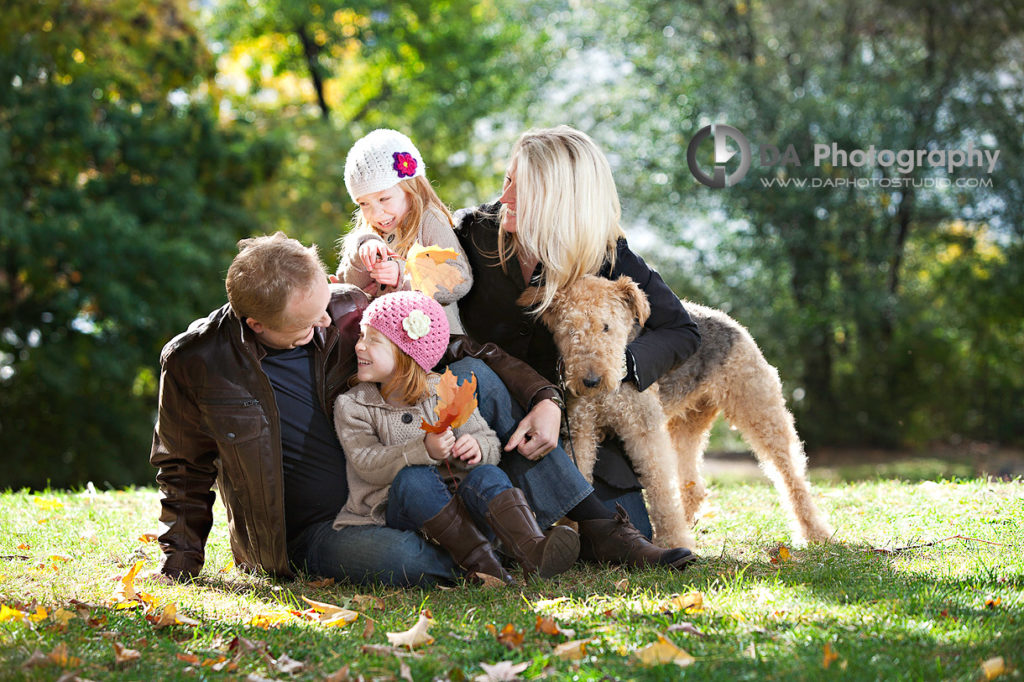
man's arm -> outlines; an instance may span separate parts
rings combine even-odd
[[[199,431],[199,406],[180,386],[165,366],[161,375],[159,411],[152,447],[150,461],[159,470],[156,478],[162,494],[160,519],[161,527],[159,541],[166,558],[160,572],[176,580],[184,580],[197,576],[205,562],[205,545],[213,522],[212,509],[215,497],[212,487],[216,479],[216,441]]]

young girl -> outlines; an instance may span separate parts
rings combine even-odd
[[[394,130],[377,129],[357,141],[346,157],[345,174],[346,188],[358,208],[355,214],[355,225],[344,239],[337,274],[341,281],[359,286],[372,298],[388,291],[410,288],[404,278],[404,260],[415,241],[424,246],[434,245],[456,250],[458,257],[454,264],[463,280],[451,290],[441,289],[434,297],[443,305],[453,334],[464,334],[458,315],[456,301],[466,294],[472,285],[472,276],[468,262],[452,229],[453,218],[425,177],[425,166],[419,152],[407,136]]]
[[[337,399],[334,410],[336,430],[346,457],[349,497],[333,523],[335,528],[354,525],[385,525],[402,530],[417,530],[449,552],[471,579],[482,573],[513,583],[477,524],[486,522],[527,573],[549,577],[565,571],[578,558],[579,538],[570,528],[555,526],[545,537],[521,492],[496,465],[500,457],[500,444],[477,410],[462,427],[439,434],[424,434],[420,427],[421,419],[434,422],[439,376],[429,372],[443,357],[449,338],[449,325],[440,304],[418,291],[389,292],[373,301],[363,313],[360,339],[355,346],[358,384]],[[450,493],[444,477],[451,472],[458,479],[455,496]],[[403,491],[388,500],[392,483]]]

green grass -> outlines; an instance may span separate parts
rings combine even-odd
[[[482,673],[479,663],[526,662],[523,677],[580,680],[632,679],[811,680],[825,678],[978,680],[985,660],[1002,655],[1008,669],[1003,679],[1020,679],[1024,659],[1024,483],[958,479],[917,482],[886,479],[841,482],[832,475],[816,478],[819,500],[837,528],[836,543],[802,549],[789,547],[787,522],[774,493],[763,481],[719,479],[697,528],[702,562],[682,573],[585,566],[552,581],[539,581],[514,589],[405,590],[346,586],[313,587],[306,581],[279,583],[232,569],[221,507],[209,546],[206,569],[195,585],[171,586],[140,580],[137,587],[175,605],[201,625],[155,628],[139,610],[116,610],[108,605],[119,577],[139,558],[156,567],[159,547],[137,539],[156,530],[158,493],[145,489],[99,493],[7,493],[0,496],[0,603],[24,610],[47,609],[47,618],[32,624],[16,618],[0,624],[0,679],[55,679],[66,671],[56,664],[22,667],[36,650],[48,654],[61,644],[80,661],[68,668],[84,679],[240,679],[249,674],[273,679],[322,679],[347,665],[351,679],[472,679]],[[255,615],[298,604],[301,596],[353,608],[364,615],[344,629],[295,621],[265,630],[249,624]],[[388,645],[384,633],[409,629],[423,608],[432,610],[434,643],[412,655],[362,649]],[[690,667],[639,665],[634,652],[664,635],[697,659]],[[537,615],[554,617],[560,627],[574,629],[576,639],[591,638],[582,658],[562,660],[553,652],[567,637],[536,632]],[[522,647],[508,650],[485,627],[511,624],[525,635]],[[682,612],[669,602],[672,594],[702,593],[704,609]],[[52,617],[56,608],[75,609],[76,599],[95,621],[74,618],[62,629]],[[142,652],[137,662],[116,665],[113,641]],[[227,648],[235,637],[264,642],[263,650],[239,654]],[[305,665],[294,676],[276,670],[270,662],[285,655]],[[955,535],[968,537],[888,554],[873,552],[935,541]],[[233,672],[200,665],[222,656],[238,664]],[[381,597],[383,611],[352,599],[356,594]],[[793,551],[789,561],[770,561],[781,542]],[[668,629],[686,621],[705,636]],[[180,660],[176,655],[198,655],[200,666]],[[374,620],[373,632],[364,639],[366,616]],[[837,656],[825,669],[826,647]]]

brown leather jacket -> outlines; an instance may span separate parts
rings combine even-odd
[[[215,481],[227,511],[231,549],[237,566],[249,569],[259,568],[279,577],[291,577],[286,548],[282,455],[279,417],[273,390],[259,363],[266,353],[254,334],[226,305],[191,324],[188,330],[173,339],[163,348],[159,408],[150,459],[159,470],[156,478],[162,493],[159,540],[166,557],[162,572],[175,578],[196,576],[204,564],[206,542],[212,525]],[[316,331],[313,341],[316,347],[315,378],[323,410],[330,417],[336,397],[347,389],[347,380],[355,371],[354,345],[359,335],[359,322],[367,302],[365,295],[352,286],[334,285],[328,311],[335,324]],[[481,358],[503,379],[513,396],[527,407],[554,389],[544,378],[491,343],[482,346],[465,337],[453,337],[447,361],[465,357]]]

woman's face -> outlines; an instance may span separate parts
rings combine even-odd
[[[517,229],[516,196],[516,185],[515,181],[516,163],[514,160],[507,171],[503,188],[503,193],[499,199],[505,208],[501,226],[507,233],[515,233]]]

